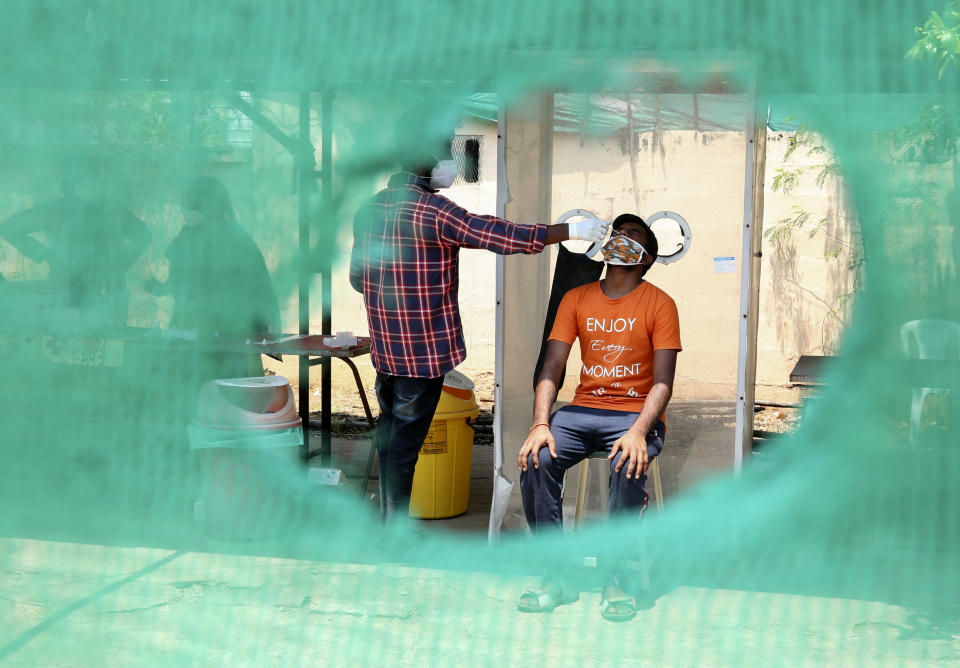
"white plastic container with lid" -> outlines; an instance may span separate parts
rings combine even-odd
[[[289,381],[283,376],[210,380],[205,383],[200,393],[194,418],[188,429],[191,450],[196,451],[202,475],[199,504],[207,531],[221,538],[240,540],[253,540],[278,535],[291,525],[296,503],[291,493],[295,477],[304,473],[299,451],[303,442],[301,424]]]
[[[276,431],[301,427],[301,421],[295,405],[293,390],[288,379],[281,376],[221,379],[206,382],[200,392],[194,417],[191,426],[206,429],[233,430],[257,430]]]
[[[350,331],[343,331],[335,333],[337,334],[333,337],[323,337],[323,345],[333,348],[339,348],[353,346],[357,344],[358,340]]]

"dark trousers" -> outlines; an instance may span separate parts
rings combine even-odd
[[[613,445],[633,424],[638,417],[638,413],[598,409],[570,405],[559,409],[550,417],[551,431],[556,442],[557,458],[553,458],[545,447],[539,453],[539,470],[533,467],[532,458],[528,459],[528,468],[520,477],[523,508],[528,524],[533,531],[562,527],[562,492],[564,472],[598,450],[609,452]],[[646,475],[630,479],[626,479],[627,463],[617,473],[614,469],[623,453],[619,453],[610,463],[609,494],[609,509],[611,513],[629,510],[643,511],[648,497],[645,487]],[[663,450],[664,424],[657,420],[646,437],[648,455],[651,460]]]
[[[377,434],[381,508],[381,516],[387,521],[396,515],[407,516],[415,468],[422,445],[428,432],[441,395],[444,377],[426,379],[387,375],[377,372],[375,388],[381,412]]]

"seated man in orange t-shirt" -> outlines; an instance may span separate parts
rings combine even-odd
[[[596,451],[605,450],[610,461],[610,512],[632,510],[639,514],[647,504],[645,485],[647,467],[662,449],[665,430],[664,412],[672,392],[677,355],[681,348],[678,313],[675,303],[665,292],[644,280],[644,276],[657,257],[657,240],[647,225],[638,216],[623,214],[613,222],[613,235],[602,250],[608,268],[604,279],[569,291],[561,301],[549,339],[543,370],[536,384],[533,426],[517,457],[525,518],[533,531],[562,527],[562,487],[564,472]],[[550,415],[573,342],[579,338],[583,365],[573,402]],[[550,610],[558,604],[575,600],[558,582],[545,581],[543,591],[526,591],[518,603],[519,610],[534,612]],[[636,602],[615,583],[603,590],[602,613],[607,620],[627,620],[636,614]]]

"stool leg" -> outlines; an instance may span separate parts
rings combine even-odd
[[[654,486],[654,496],[658,513],[663,513],[663,502],[661,481],[658,463],[658,458],[654,458],[650,466],[650,476],[653,480]]]
[[[645,532],[641,532],[639,543],[640,555],[641,586],[644,591],[649,591],[651,587],[650,580],[650,563],[649,552]]]
[[[922,411],[924,402],[929,392],[928,388],[914,388],[912,395],[912,399],[909,430],[909,440],[911,444],[916,445],[922,424]]]
[[[574,522],[574,527],[580,527],[582,520],[586,491],[588,471],[589,471],[589,459],[585,458],[581,463],[579,471],[579,476],[577,497]]]
[[[641,586],[645,591],[649,591],[651,587],[650,580],[650,558],[647,543],[646,533],[641,531],[639,548],[640,556]],[[648,478],[652,478],[654,489],[654,497],[658,513],[663,513],[663,502],[661,481],[658,462],[658,458],[654,458],[648,470]]]

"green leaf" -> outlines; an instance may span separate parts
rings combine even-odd
[[[771,185],[771,189],[775,192],[781,192],[784,194],[790,194],[795,191],[799,184],[800,176],[803,170],[802,168],[791,170],[784,168],[778,168]]]
[[[823,217],[816,224],[813,229],[808,232],[808,237],[812,239],[817,235],[827,222],[827,218]]]
[[[832,163],[821,165],[821,168],[815,180],[816,185],[819,190],[823,188],[828,177],[839,177],[840,175],[839,169]]]

